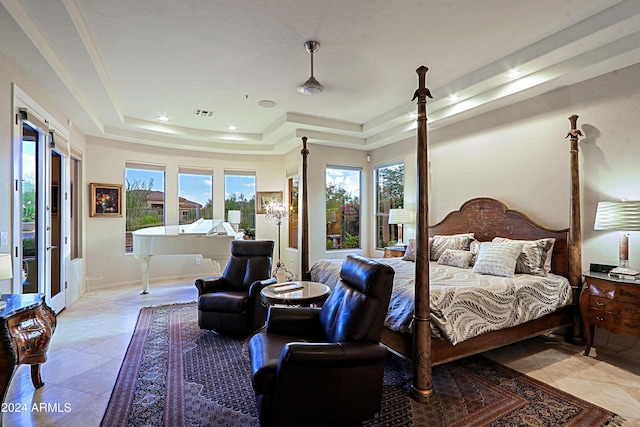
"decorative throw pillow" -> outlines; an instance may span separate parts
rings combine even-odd
[[[522,243],[523,245],[522,251],[516,263],[515,273],[520,273],[544,276],[546,276],[548,272],[545,268],[547,258],[551,256],[550,251],[555,243],[555,239],[542,239],[530,241],[528,240],[514,240],[497,237],[492,240],[495,242],[512,241]]]
[[[474,233],[466,233],[464,234],[460,234],[447,236],[437,235],[433,236],[433,243],[431,244],[430,259],[432,261],[437,261],[446,249],[463,250],[468,251],[470,244],[474,239]]]
[[[409,239],[405,252],[404,257],[403,255],[402,260],[415,262],[416,260],[416,246],[415,239]]]
[[[515,241],[508,241],[504,242],[482,242],[480,246],[480,250],[476,261],[473,268],[473,273],[485,274],[506,277],[514,277],[516,262],[522,250],[523,243]]]
[[[472,254],[472,258],[469,265],[472,266],[474,265],[477,258],[477,256],[479,252],[481,242],[479,240],[475,239],[470,243],[470,247],[469,249]]]
[[[445,265],[462,268],[468,268],[470,264],[473,254],[469,251],[460,250],[446,249],[443,253],[439,258],[437,262],[438,264]]]

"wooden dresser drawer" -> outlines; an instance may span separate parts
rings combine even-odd
[[[631,303],[640,304],[640,284],[637,285],[612,282],[599,279],[589,279],[589,291],[591,295],[605,298],[609,298],[614,300],[627,302]]]
[[[585,276],[585,283],[580,298],[580,311],[584,322],[587,341],[587,345],[584,354],[588,355],[593,342],[594,330],[596,326],[607,330],[613,333],[630,335],[640,339],[640,281],[632,281],[614,279],[600,273],[590,273]]]
[[[613,315],[631,318],[640,319],[640,304],[628,303],[592,295],[589,301],[589,309],[597,310],[603,312],[609,313]]]

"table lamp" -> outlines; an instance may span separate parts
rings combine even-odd
[[[238,231],[238,228],[241,221],[241,211],[239,210],[229,210],[227,213],[227,221],[233,226],[235,231]]]
[[[10,279],[12,278],[12,274],[11,255],[9,254],[0,254],[0,280]],[[0,310],[6,306],[6,301],[0,301]],[[2,295],[0,292],[0,296]]]
[[[617,202],[599,202],[597,208],[594,230],[615,230],[619,231],[619,266],[609,273],[616,274],[637,275],[639,273],[629,267],[629,231],[640,231],[640,201],[619,201]]]
[[[397,246],[406,246],[406,243],[403,242],[403,225],[411,221],[411,211],[407,209],[399,208],[392,208],[389,212],[389,224],[398,224],[398,237]]]

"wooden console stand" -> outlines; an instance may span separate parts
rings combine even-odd
[[[54,312],[45,304],[45,296],[41,294],[3,294],[1,300],[7,303],[6,307],[0,311],[0,393],[3,403],[12,377],[16,367],[21,364],[31,364],[31,376],[34,387],[39,388],[44,385],[40,373],[40,365],[46,361],[49,343],[56,326],[56,318]]]

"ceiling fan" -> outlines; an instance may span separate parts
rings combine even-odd
[[[297,89],[302,93],[312,95],[321,93],[324,89],[322,85],[315,79],[314,74],[314,67],[313,56],[315,52],[319,49],[319,43],[316,41],[307,41],[304,45],[307,51],[310,52],[311,64],[311,75],[307,81]]]

